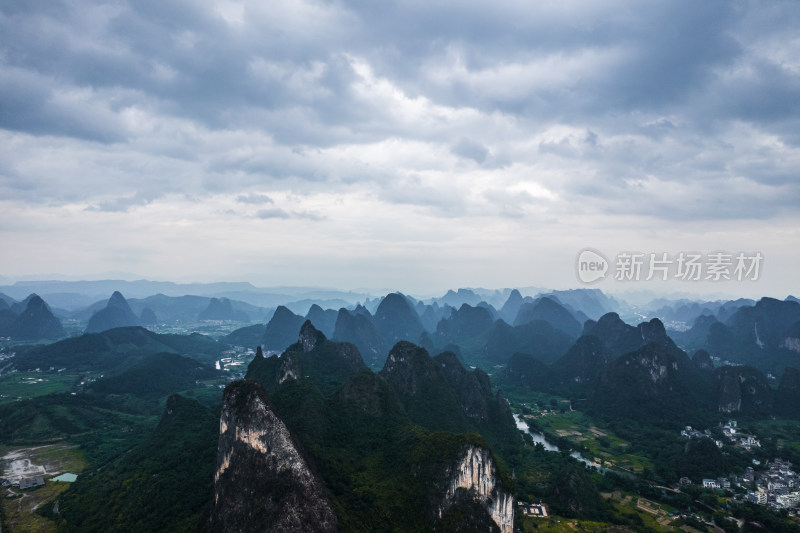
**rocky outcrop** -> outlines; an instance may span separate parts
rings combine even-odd
[[[25,309],[11,324],[8,329],[9,336],[16,340],[26,340],[55,339],[66,336],[66,334],[59,320],[55,317],[46,304],[39,296],[34,294],[29,299]]]
[[[354,344],[362,355],[366,364],[374,370],[381,368],[385,361],[387,349],[383,340],[372,322],[368,312],[364,308],[362,312],[351,312],[346,309],[342,308],[338,314],[334,330],[334,339],[338,341],[345,341]]]
[[[713,371],[714,367],[713,361],[709,353],[705,350],[700,349],[696,352],[692,358],[692,361],[695,366],[696,367],[701,370],[709,370]]]
[[[207,307],[196,317],[200,321],[224,321],[249,322],[250,318],[245,312],[241,311],[235,310],[231,301],[227,298],[211,298]]]
[[[710,374],[697,369],[688,356],[667,338],[666,344],[652,342],[635,351],[624,355],[610,362],[593,383],[593,391],[587,406],[589,410],[642,420],[668,416],[676,417],[687,416],[697,410],[698,405],[707,405],[711,395]]]
[[[307,320],[300,328],[300,332],[295,343],[290,346],[279,356],[264,357],[259,350],[248,368],[246,377],[260,382],[270,394],[274,393],[279,385],[290,380],[310,379],[323,395],[331,394],[350,377],[360,372],[368,370],[357,348],[353,344],[330,341]]]
[[[519,309],[524,302],[522,295],[517,289],[513,289],[508,298],[501,308],[500,313],[501,317],[508,323],[512,323],[518,313]]]
[[[139,319],[133,312],[124,296],[120,292],[115,291],[107,303],[106,307],[95,313],[90,319],[86,329],[86,333],[94,333],[116,328],[120,327],[139,326]]]
[[[214,480],[214,505],[211,518],[211,530],[225,532],[273,531],[278,532],[333,532],[337,530],[338,522],[331,502],[321,482],[304,456],[298,443],[272,408],[262,387],[254,381],[243,380],[232,383],[225,389],[221,414],[217,464]]]
[[[278,306],[267,325],[261,342],[265,349],[279,352],[284,350],[297,340],[299,331],[305,321],[304,318],[294,313],[285,306]]]
[[[720,412],[729,413],[737,412],[754,413],[764,413],[769,412],[773,404],[773,392],[764,375],[756,369],[748,366],[726,366],[716,369],[714,375],[717,387],[717,407]]]
[[[795,352],[800,353],[800,338],[792,337],[786,337],[783,342],[782,347]]]
[[[775,408],[777,413],[788,417],[797,418],[800,413],[800,370],[792,367],[787,367],[781,379],[776,395]]]
[[[537,320],[513,327],[508,325],[502,320],[497,320],[486,338],[484,352],[486,357],[489,361],[497,363],[506,363],[514,353],[526,353],[545,363],[551,363],[563,355],[573,343],[573,338],[565,332],[554,327],[548,322],[541,320]]]
[[[469,498],[478,503],[486,510],[501,533],[512,533],[514,518],[514,499],[512,494],[502,488],[498,480],[498,471],[491,454],[487,449],[473,445],[468,445],[464,449],[460,457],[453,468],[449,473],[449,482],[444,499],[438,510],[439,519],[443,516],[447,509],[463,496],[462,490],[466,492]]]
[[[654,318],[647,322],[639,323],[638,328],[641,334],[643,344],[656,343],[666,345],[669,341],[664,325],[658,318]]]
[[[298,337],[298,341],[302,347],[303,352],[307,353],[313,350],[317,346],[326,340],[326,338],[324,334],[315,328],[310,320],[306,320],[302,326]]]
[[[424,330],[418,315],[414,309],[403,295],[398,293],[390,293],[382,300],[375,313],[373,322],[378,332],[389,346],[401,340],[416,341]]]
[[[400,341],[393,347],[388,356],[384,367],[379,374],[396,390],[401,397],[413,397],[430,382],[434,382],[437,387],[441,389],[449,388],[439,372],[433,360],[425,350],[408,341]]]
[[[542,320],[549,323],[551,326],[564,332],[574,339],[580,336],[583,327],[579,321],[575,319],[567,309],[553,299],[546,297],[542,297],[532,303],[526,303],[521,305],[519,309],[513,325],[517,326],[529,323],[536,320]]]
[[[732,413],[741,411],[741,389],[738,377],[729,373],[718,375],[718,411],[725,413]]]
[[[585,322],[583,332],[583,336],[592,335],[600,339],[607,351],[610,358],[613,359],[630,352],[639,349],[643,344],[643,335],[639,328],[633,327],[622,321],[618,314],[613,311],[604,315],[596,322],[592,320]]]
[[[306,319],[311,321],[317,329],[323,333],[328,338],[332,338],[334,335],[334,329],[338,314],[337,310],[329,309],[323,310],[319,305],[313,304],[309,309],[305,317]]]
[[[435,363],[439,365],[439,370],[455,393],[461,407],[468,418],[484,421],[489,418],[489,407],[488,403],[492,395],[489,377],[483,370],[477,369],[470,372],[463,367],[453,352],[444,352],[434,359]]]
[[[495,322],[489,310],[483,307],[474,307],[464,304],[459,309],[452,312],[449,318],[442,318],[438,324],[436,330],[436,335],[439,345],[443,345],[450,342],[458,344],[482,335],[489,331]]]
[[[150,307],[144,307],[141,312],[139,319],[142,326],[151,327],[157,325],[158,319],[154,311]]]
[[[580,337],[570,349],[558,360],[554,366],[555,371],[560,380],[567,383],[586,383],[596,378],[605,367],[610,359],[606,348],[600,339],[592,335],[586,335]]]
[[[800,353],[800,322],[797,322],[788,329],[784,335],[783,341],[781,343],[781,347],[794,352]]]

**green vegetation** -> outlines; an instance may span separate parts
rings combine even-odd
[[[5,518],[4,531],[43,531],[47,532],[56,531],[56,524],[46,516],[36,511],[52,508],[57,497],[69,488],[69,484],[46,481],[44,486],[29,490],[10,489],[0,501],[1,516]],[[60,444],[29,448],[1,447],[0,451],[1,455],[13,454],[16,459],[29,459],[32,464],[42,466],[50,473],[67,471],[77,473],[83,470],[86,463],[82,453],[76,446]]]
[[[224,347],[204,336],[157,335],[140,328],[123,328],[35,347],[15,346],[14,364],[51,370],[43,372],[16,372],[0,376],[0,390],[5,397],[0,400],[0,443],[8,445],[38,445],[55,441],[61,444],[36,450],[49,465],[54,461],[43,454],[49,450],[66,449],[81,461],[64,462],[64,467],[47,471],[84,472],[72,486],[66,483],[48,484],[13,501],[15,508],[5,507],[7,522],[15,524],[10,531],[55,531],[64,516],[52,513],[54,501],[59,494],[63,502],[80,501],[80,511],[69,507],[69,529],[106,531],[157,530],[196,530],[210,498],[211,474],[215,463],[218,416],[209,408],[179,409],[184,426],[176,422],[174,439],[158,423],[170,394],[181,391],[206,405],[218,405],[226,375],[178,353],[193,352],[194,356],[213,362]],[[114,493],[117,526],[108,526],[108,507]],[[184,400],[198,406],[196,400]],[[191,489],[183,484],[188,479]]]
[[[98,380],[88,387],[97,394],[130,394],[145,398],[161,397],[177,391],[192,387],[198,380],[207,380],[221,376],[220,372],[199,363],[195,360],[172,353],[159,353],[146,356],[118,375]]]
[[[82,531],[197,531],[207,513],[213,486],[213,472],[215,467],[219,415],[196,402],[174,395],[168,399],[164,415],[156,428],[148,438],[125,454],[98,469],[90,471],[79,478],[61,500],[61,513],[72,528]]]
[[[0,437],[5,444],[33,444],[50,442],[72,438],[78,439],[86,437],[92,432],[113,434],[120,431],[134,435],[148,426],[148,416],[121,412],[110,408],[102,399],[87,395],[54,394],[0,406]]]
[[[67,392],[73,389],[83,376],[75,373],[41,372],[16,372],[0,375],[0,404],[52,394]]]
[[[14,497],[5,497],[2,503],[9,531],[15,532],[43,532],[48,533],[57,531],[57,524],[49,518],[37,512],[40,508],[47,507],[52,508],[56,499],[68,489],[68,484],[47,482],[44,486],[33,490],[27,491]]]
[[[642,473],[646,469],[652,469],[652,462],[643,456],[630,453],[631,447],[629,442],[617,436],[611,429],[604,427],[599,427],[594,419],[580,411],[566,411],[562,412],[552,412],[545,415],[535,417],[533,421],[534,425],[551,440],[555,442],[565,439],[569,442],[570,447],[579,451],[584,455],[604,466],[613,466],[638,473]]]
[[[790,461],[796,465],[800,465],[800,424],[795,420],[790,420],[779,418],[769,418],[771,419],[760,420],[749,422],[748,425],[752,426],[753,430],[761,439],[763,454],[766,458],[771,459],[777,456]]]
[[[534,426],[558,444],[581,451],[587,457],[636,472],[638,476],[602,475],[563,453],[554,453],[519,437],[502,399],[492,393],[487,374],[454,366],[448,357],[431,358],[422,351],[410,371],[372,373],[349,347],[322,339],[311,352],[296,343],[280,358],[255,356],[247,375],[265,385],[274,408],[300,442],[332,498],[342,531],[430,531],[449,471],[467,445],[492,450],[501,485],[522,501],[545,501],[556,516],[544,519],[520,517],[518,526],[524,531],[673,531],[682,524],[702,529],[712,518],[729,531],[729,512],[763,524],[771,531],[798,531],[786,518],[759,507],[739,506],[728,512],[729,497],[691,487],[678,492],[666,487],[684,475],[694,480],[740,471],[754,458],[782,457],[800,464],[800,431],[795,421],[742,415],[738,421],[761,438],[763,449],[752,454],[727,446],[720,450],[708,439],[687,440],[678,434],[682,424],[713,428],[723,417],[715,411],[689,408],[686,398],[680,406],[692,419],[656,418],[674,398],[674,391],[645,390],[647,377],[637,371],[623,372],[609,380],[606,393],[622,387],[620,379],[629,377],[642,399],[634,411],[628,408],[629,397],[592,396],[588,385],[558,388],[547,382],[515,382],[505,373],[508,395],[523,414],[535,415]],[[3,504],[4,519],[41,524],[42,530],[121,531],[195,531],[203,528],[211,503],[218,428],[218,406],[226,376],[204,364],[218,359],[224,346],[204,336],[157,335],[140,328],[122,328],[36,348],[17,346],[19,360],[47,371],[4,374],[0,383],[0,444],[57,443],[76,459],[65,470],[83,472],[76,483],[30,492],[43,495],[37,513],[30,514],[27,497]],[[438,524],[442,531],[486,530],[485,515],[466,499],[458,499]],[[550,379],[539,360],[514,356],[508,367]],[[668,513],[691,510],[700,518],[669,519]],[[696,383],[682,374],[676,377],[679,392]],[[686,362],[668,350],[654,356],[682,364]],[[55,498],[59,498],[61,518],[51,512]]]
[[[190,355],[201,362],[212,363],[225,346],[205,336],[197,334],[187,335],[157,334],[140,327],[124,327],[67,339],[50,345],[33,347],[20,351],[12,361],[13,365],[19,370],[50,369],[57,370],[63,368],[70,372],[120,372],[128,368],[146,355],[166,352]]]

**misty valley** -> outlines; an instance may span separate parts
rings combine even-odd
[[[460,289],[423,300],[397,292],[381,295],[306,288],[258,289],[248,284],[169,285],[141,282],[30,282],[0,287],[0,463],[3,492],[0,519],[2,531],[102,531],[463,532],[604,531],[627,532],[710,531],[800,532],[800,301],[796,297],[722,300],[662,298],[636,305],[597,289]]]

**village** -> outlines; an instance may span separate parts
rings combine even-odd
[[[756,472],[750,466],[742,477],[742,481],[739,486],[748,487],[748,493],[743,497],[744,501],[764,505],[774,510],[787,509],[792,514],[797,514],[797,508],[800,501],[800,475],[792,470],[791,462],[776,459],[767,464],[767,470]]]
[[[760,442],[756,436],[743,433],[739,431],[737,420],[730,420],[720,427],[722,433],[731,445],[740,447],[750,452],[754,447],[760,447]],[[681,436],[691,439],[707,438],[713,440],[718,448],[722,448],[726,442],[720,439],[715,439],[710,429],[706,429],[702,432],[691,427],[693,426],[686,426],[681,432]]]

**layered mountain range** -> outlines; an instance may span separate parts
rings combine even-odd
[[[625,440],[618,427],[642,426],[645,435],[675,435],[684,424],[702,425],[732,416],[755,421],[777,416],[795,420],[800,412],[800,376],[796,346],[800,344],[799,302],[763,299],[750,305],[703,307],[688,331],[668,330],[658,317],[629,324],[596,291],[551,293],[532,298],[510,290],[501,304],[488,302],[473,291],[462,290],[426,304],[399,293],[337,311],[312,305],[303,317],[287,306],[277,307],[268,323],[248,325],[216,340],[206,335],[159,334],[141,326],[158,322],[155,312],[138,312],[117,292],[89,320],[94,332],[39,346],[12,343],[17,354],[0,361],[0,372],[71,372],[82,381],[67,392],[0,405],[0,435],[17,443],[71,438],[101,458],[59,500],[59,519],[81,531],[193,530],[198,531],[514,531],[516,499],[543,498],[561,515],[604,520],[615,512],[599,493],[600,474],[586,470],[566,454],[553,454],[521,438],[503,390],[516,400],[521,393],[566,398],[572,407],[609,426]],[[723,468],[730,464],[712,442],[669,443],[671,466],[665,478]],[[257,349],[244,378],[222,386],[231,379],[212,364],[233,345]],[[4,301],[4,310],[37,325],[59,321],[41,298],[31,296],[25,303]],[[196,314],[208,322],[235,322],[236,302],[214,297]],[[730,315],[722,322],[713,314],[722,308]],[[702,465],[706,457],[720,459],[719,464]],[[40,328],[31,338],[45,339]]]
[[[24,301],[9,305],[3,299],[0,305],[0,337],[8,337],[13,340],[26,341],[32,341],[44,339],[56,339],[64,337],[66,333],[60,321],[56,318],[48,305],[37,294],[31,294]]]
[[[382,370],[376,374],[367,369],[355,345],[330,341],[308,321],[304,322],[296,342],[279,356],[266,357],[259,351],[247,371],[248,381],[236,382],[225,390],[213,516],[218,524],[259,524],[263,514],[297,516],[297,525],[287,525],[285,531],[330,531],[338,522],[345,530],[378,530],[386,519],[394,531],[429,530],[457,531],[452,524],[465,522],[481,526],[473,530],[512,532],[514,512],[509,479],[501,471],[491,451],[492,447],[520,443],[507,402],[493,392],[483,371],[467,371],[451,353],[433,359],[424,349],[402,340],[393,347]],[[274,504],[274,509],[262,506],[257,510],[247,507],[244,495],[258,493]],[[230,476],[257,470],[261,476],[241,476],[235,484]],[[280,494],[269,496],[275,486],[282,486]],[[471,432],[480,432],[488,441]],[[416,509],[412,514],[400,509]],[[301,493],[303,504],[296,503]]]

